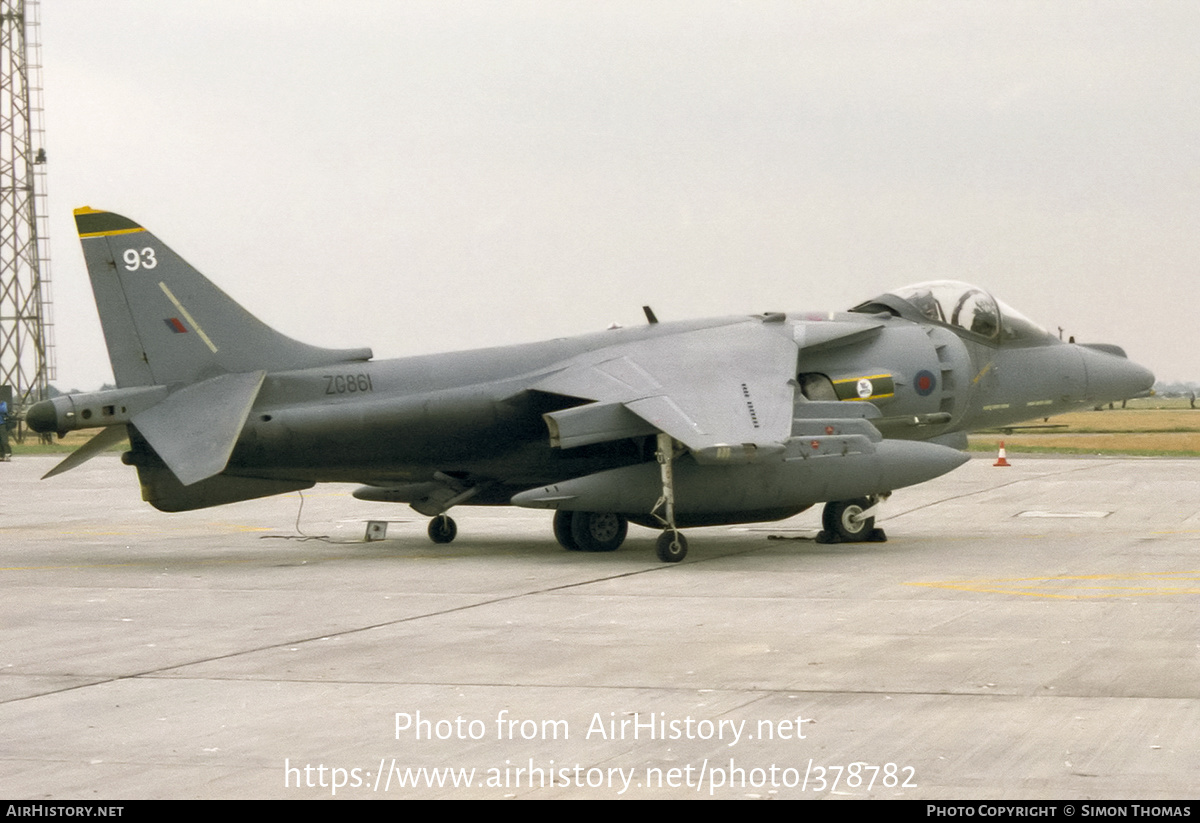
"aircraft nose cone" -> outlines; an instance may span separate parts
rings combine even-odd
[[[40,433],[49,433],[57,431],[58,423],[56,409],[52,401],[41,401],[30,407],[26,413],[25,418],[26,425],[34,431]]]
[[[1108,402],[1127,399],[1148,394],[1155,382],[1155,376],[1150,370],[1120,355],[1104,351],[1084,348],[1089,395],[1097,401]]]
[[[1135,373],[1129,378],[1134,385],[1140,387],[1139,394],[1149,393],[1156,381],[1155,375],[1150,370],[1135,363],[1129,362],[1128,365]]]

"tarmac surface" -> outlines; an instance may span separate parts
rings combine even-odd
[[[339,485],[247,503],[179,515],[162,515],[140,501],[134,471],[107,454],[59,478],[37,480],[59,457],[24,457],[0,466],[0,796],[31,799],[244,798],[719,798],[1108,799],[1196,798],[1200,789],[1200,460],[1136,458],[1013,458],[1009,469],[979,458],[940,480],[897,492],[885,506],[886,543],[818,545],[819,509],[775,525],[689,530],[690,556],[680,565],[656,561],[651,531],[632,527],[624,548],[612,554],[566,553],[551,536],[549,511],[457,508],[458,540],[440,548],[425,539],[426,520],[405,507],[356,501]],[[367,519],[390,519],[386,541],[361,543]]]

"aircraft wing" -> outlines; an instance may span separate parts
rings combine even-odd
[[[596,403],[545,415],[557,445],[571,446],[662,430],[686,446],[700,463],[744,463],[766,454],[781,452],[791,431],[798,349],[788,326],[767,316],[728,325],[698,329],[631,342],[591,353],[529,387],[535,390],[588,399]]]

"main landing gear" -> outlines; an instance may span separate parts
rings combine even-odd
[[[613,513],[558,511],[554,515],[553,525],[555,537],[561,546],[569,551],[602,552],[615,551],[625,541],[629,522],[625,516]],[[686,556],[687,544],[683,534],[677,531],[665,530],[659,537],[656,544],[656,554],[663,562],[678,562]]]
[[[887,538],[883,530],[875,527],[875,517],[880,503],[885,496],[881,497],[866,497],[843,501],[833,501],[826,504],[822,514],[823,530],[817,535],[816,542],[820,543],[867,542],[886,542]]]
[[[625,540],[629,520],[621,514],[602,512],[556,511],[553,521],[554,534],[560,545],[571,551],[607,552],[616,550]],[[676,526],[674,508],[674,491],[672,463],[676,455],[676,444],[669,435],[659,433],[657,457],[661,467],[663,493],[649,514],[665,527],[656,544],[656,554],[661,561],[674,563],[683,560],[687,554],[687,542]]]
[[[625,540],[628,528],[628,519],[621,515],[615,513],[556,511],[553,522],[554,535],[560,544],[569,551],[602,552],[615,551]]]
[[[628,520],[622,515],[611,513],[558,511],[554,517],[554,534],[559,543],[565,548],[572,551],[601,552],[615,551],[625,540],[628,529]],[[457,534],[457,527],[454,520],[445,514],[440,514],[429,520],[428,535],[433,543],[444,544],[452,542]]]
[[[561,511],[555,513],[553,520],[553,532],[558,542],[568,551],[611,552],[619,548],[627,536],[628,518],[621,514],[609,512]],[[674,563],[682,561],[687,556],[688,548],[686,539],[676,526],[673,461],[683,450],[670,435],[660,432],[657,437],[656,459],[660,465],[662,493],[649,514],[664,527],[656,542],[656,554],[662,562]],[[443,544],[451,542],[458,532],[453,520],[443,513],[433,517],[429,524],[428,535],[433,542]],[[446,502],[452,504],[472,493],[473,488]]]

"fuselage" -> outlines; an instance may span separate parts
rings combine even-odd
[[[1154,376],[1112,346],[1085,346],[1059,341],[971,286],[943,281],[883,295],[848,312],[774,314],[659,323],[521,345],[384,360],[330,357],[326,365],[212,377],[191,385],[155,384],[57,398],[31,408],[27,419],[39,431],[127,425],[132,446],[125,461],[138,467],[145,499],[166,510],[197,508],[329,482],[361,482],[366,498],[410,503],[425,513],[442,511],[447,504],[506,504],[525,490],[656,461],[658,426],[639,398],[670,406],[671,400],[655,380],[637,372],[647,352],[666,353],[658,377],[695,390],[728,392],[740,379],[742,388],[705,412],[721,425],[742,419],[758,430],[760,413],[786,403],[776,440],[745,448],[734,440],[679,457],[685,475],[691,462],[765,462],[769,457],[784,467],[746,474],[735,468],[725,484],[711,468],[702,472],[713,510],[727,506],[721,484],[757,485],[757,499],[771,499],[770,485],[799,507],[823,499],[826,468],[801,477],[786,464],[836,448],[848,455],[861,446],[865,457],[841,464],[839,483],[848,489],[862,472],[882,472],[864,494],[884,493],[890,477],[900,486],[920,482],[957,465],[931,446],[922,452],[871,447],[867,439],[919,441],[962,449],[969,431],[998,427],[1147,393]],[[203,421],[245,415],[225,436],[232,447],[217,476],[180,482],[175,469],[206,458],[205,436],[193,436],[172,416],[183,413]],[[867,419],[871,437],[846,440],[820,419]],[[584,436],[559,440],[556,426],[585,419]],[[621,382],[620,404],[602,403],[608,380]],[[184,452],[159,455],[151,442],[183,443]],[[205,416],[196,403],[226,404],[217,417]],[[709,361],[724,356],[721,379],[713,383]],[[736,357],[722,354],[721,340],[734,341]],[[801,438],[813,438],[811,449],[797,447]]]
[[[584,336],[520,345],[275,373],[267,376],[226,472],[233,475],[379,484],[423,482],[441,474],[499,481],[498,493],[484,498],[505,503],[512,490],[653,459],[653,448],[633,438],[571,449],[551,448],[542,414],[583,404],[582,400],[528,390],[541,379],[601,350],[633,341],[680,336],[691,330],[758,321],[743,316],[622,328]],[[780,374],[780,381],[798,380],[797,402],[830,399],[875,405],[881,415],[876,423],[888,438],[930,440],[982,428],[1002,426],[1143,393],[1153,381],[1149,372],[1117,355],[1048,338],[990,345],[939,325],[858,313],[798,313],[785,320],[801,350],[795,374]],[[806,341],[841,334],[829,345],[806,346]]]
[[[74,215],[118,389],[53,398],[28,408],[25,421],[39,433],[98,427],[101,431],[47,473],[48,477],[76,467],[127,437],[126,463],[136,467],[144,499],[165,512],[190,510],[299,490],[324,481],[357,481],[361,500],[407,503],[430,518],[430,539],[448,543],[456,529],[446,512],[459,504],[508,504],[553,509],[555,538],[568,550],[611,551],[621,544],[628,521],[664,528],[655,548],[663,561],[678,562],[687,554],[680,527],[778,519],[823,501],[822,533],[832,540],[881,540],[873,512],[891,492],[944,474],[965,462],[966,432],[1148,393],[1154,377],[1114,347],[1064,344],[978,287],[956,281],[934,281],[903,287],[841,313],[776,313],[661,324],[647,311],[648,325],[516,346],[376,361],[369,349],[322,349],[291,339],[261,322],[135,220],[83,206]]]

